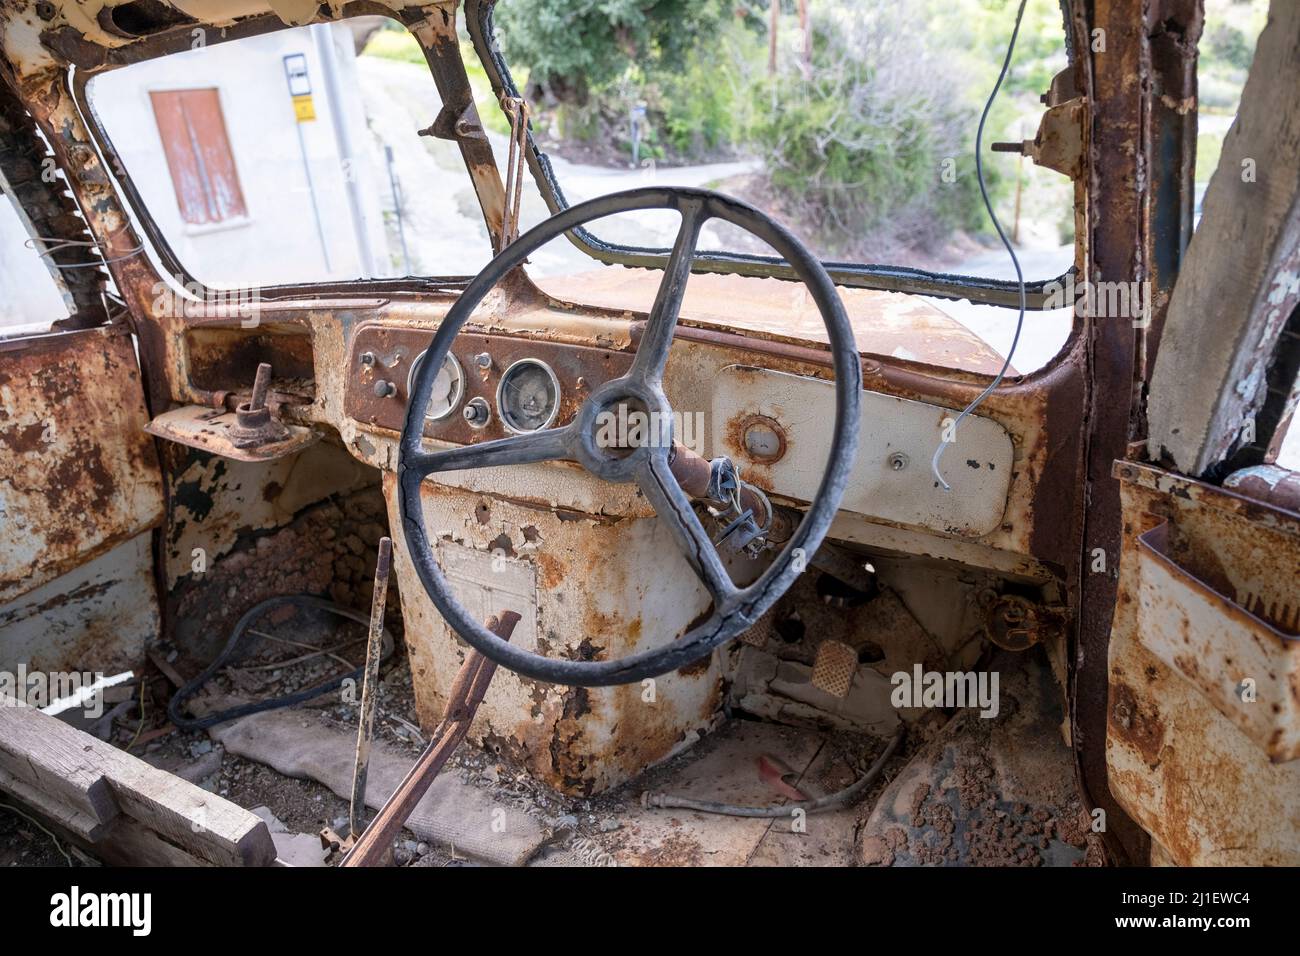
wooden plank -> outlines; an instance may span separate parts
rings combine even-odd
[[[201,860],[169,842],[145,825],[125,815],[120,815],[109,827],[104,835],[87,849],[111,866],[146,866],[193,867],[209,865],[206,861]]]
[[[0,768],[0,791],[37,812],[51,822],[58,825],[67,832],[87,842],[92,843],[99,840],[108,832],[112,825],[100,823],[91,817],[59,802],[45,793],[32,787]]]
[[[96,739],[7,695],[0,694],[0,768],[30,788],[99,824],[108,824],[120,811],[114,796],[101,768],[88,758],[86,740],[101,746],[106,746]]]
[[[1168,460],[1182,473],[1200,477],[1228,456],[1237,444],[1252,444],[1250,424],[1263,406],[1267,395],[1267,371],[1287,319],[1300,301],[1300,96],[1300,3],[1274,1],[1259,41],[1236,120],[1224,140],[1221,157],[1205,196],[1203,219],[1194,234],[1174,289],[1153,370],[1148,403],[1150,460]]]
[[[152,832],[162,841],[205,863],[227,866],[270,866],[275,860],[275,847],[264,822],[241,807],[147,763],[10,697],[0,701],[0,768],[41,797],[40,806],[63,805],[64,814],[46,809],[47,814],[76,823],[72,830],[90,830],[91,824],[79,817],[68,817],[68,810],[102,826],[126,815]],[[120,830],[136,837],[135,827]]]
[[[103,756],[112,763],[106,772],[113,792],[124,812],[134,819],[146,825],[164,839],[203,861],[222,866],[260,866],[273,864],[276,853],[268,830],[262,820],[243,808],[172,774],[162,771],[119,750]]]

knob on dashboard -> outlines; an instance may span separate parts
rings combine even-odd
[[[475,397],[466,404],[463,410],[463,417],[468,424],[475,428],[481,428],[486,427],[490,420],[491,416],[490,408],[486,400],[481,397]]]

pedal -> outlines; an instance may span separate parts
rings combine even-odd
[[[851,687],[853,678],[858,668],[857,650],[837,640],[824,640],[818,646],[812,671],[811,682],[818,689],[838,698],[843,698],[847,696]]]

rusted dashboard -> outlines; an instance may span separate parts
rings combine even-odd
[[[631,353],[509,336],[464,332],[454,340],[448,361],[438,375],[425,424],[425,435],[461,445],[570,421],[591,389],[626,372],[632,361]],[[429,329],[375,325],[360,326],[349,350],[344,408],[348,416],[366,425],[398,431],[404,426],[414,369],[434,335]],[[522,422],[520,416],[536,415]],[[517,398],[526,389],[527,398]]]
[[[1000,528],[1013,475],[1014,448],[1008,432],[994,420],[974,414],[949,439],[943,436],[955,413],[950,408],[864,389],[858,456],[842,508],[849,513],[948,535],[977,539]],[[735,359],[754,357],[753,350],[705,348],[683,363],[669,389],[682,398],[683,426],[697,418],[700,426],[680,432],[679,439],[704,456],[726,455],[738,464],[746,478],[765,491],[795,503],[813,499],[829,452],[830,425],[834,420],[834,384],[824,379],[740,364]],[[624,374],[633,360],[630,352],[515,335],[465,332],[457,336],[431,390],[424,436],[464,445],[571,422],[586,396],[606,381]],[[432,329],[373,323],[358,327],[348,353],[344,412],[363,426],[398,432],[404,427],[415,369],[433,338]],[[942,471],[952,490],[941,489],[930,473],[929,462],[939,441],[953,442]],[[744,422],[763,421],[776,453],[756,450]],[[682,436],[691,431],[698,442]]]

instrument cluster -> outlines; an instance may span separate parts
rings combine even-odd
[[[591,389],[625,372],[631,363],[631,354],[591,347],[504,336],[463,333],[457,337],[434,380],[425,416],[425,435],[462,444],[549,428],[569,421]],[[360,327],[352,340],[345,404],[346,414],[364,424],[396,431],[403,427],[417,372],[425,359],[432,334],[429,330],[369,325]]]

